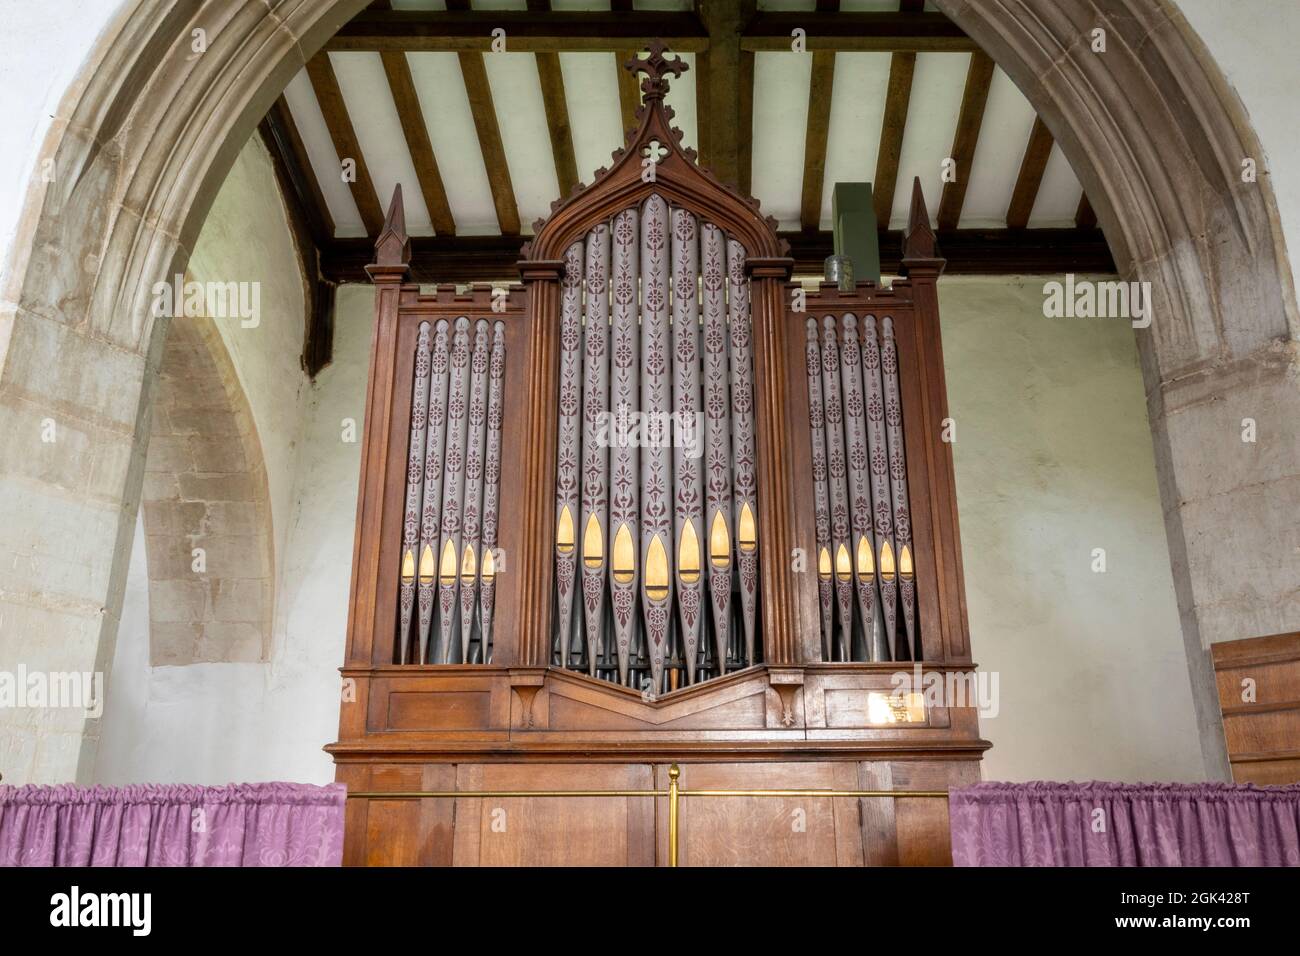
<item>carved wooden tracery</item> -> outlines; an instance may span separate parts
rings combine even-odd
[[[377,292],[345,677],[355,693],[342,704],[339,742],[331,746],[342,779],[359,789],[446,786],[492,777],[527,788],[545,763],[584,768],[583,774],[659,774],[663,760],[709,761],[722,775],[760,758],[773,787],[824,766],[828,781],[861,774],[882,754],[929,764],[942,780],[973,779],[982,743],[971,701],[894,694],[897,674],[916,661],[939,674],[970,669],[949,446],[940,437],[946,410],[934,283],[943,267],[917,186],[903,260],[907,276],[882,289],[866,281],[846,290],[824,283],[797,296],[787,252],[756,203],[718,182],[682,144],[663,94],[685,65],[654,44],[628,67],[642,76],[638,126],[593,184],[558,202],[521,252],[521,286],[422,289],[405,281],[409,251],[398,190],[370,270]],[[391,816],[361,800],[349,830],[349,860],[377,859],[382,834],[434,817]],[[619,431],[646,412],[638,442]]]

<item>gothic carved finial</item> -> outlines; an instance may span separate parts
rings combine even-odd
[[[411,260],[410,241],[406,229],[400,182],[395,188],[383,226],[375,245],[375,264],[380,265],[405,265]]]
[[[641,89],[646,99],[662,99],[669,89],[669,75],[680,76],[690,68],[679,56],[664,57],[667,47],[662,40],[656,39],[650,42],[646,49],[646,56],[637,55],[626,61],[625,68],[635,76],[639,73],[647,74],[641,82]]]
[[[904,234],[903,259],[933,259],[937,257],[936,239],[930,221],[920,183],[919,176],[914,178],[908,224]]]

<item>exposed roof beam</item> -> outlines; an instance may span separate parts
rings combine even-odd
[[[335,228],[327,204],[314,173],[307,151],[297,128],[286,100],[282,96],[277,99],[259,125],[259,130],[272,155],[285,197],[292,215],[299,215],[306,226],[314,243],[319,246],[333,239]]]
[[[259,124],[259,133],[270,154],[278,185],[284,200],[293,244],[298,255],[303,282],[305,312],[301,367],[313,378],[332,358],[333,303],[333,285],[320,277],[319,248],[333,240],[333,224],[307,160],[304,148],[285,100],[281,96]]]
[[[835,53],[819,51],[812,54],[812,71],[809,96],[808,118],[806,131],[801,210],[801,224],[804,230],[817,230],[820,225],[835,62]]]
[[[537,51],[535,55],[559,188],[561,197],[569,195],[578,183],[577,168],[562,71],[557,52]],[[528,11],[543,13],[551,10],[551,0],[527,0]]]
[[[749,149],[742,150],[742,142],[748,147],[752,126],[748,111],[752,104],[752,92],[747,98],[743,91],[746,74],[752,86],[752,64],[746,72],[739,37],[743,25],[756,9],[755,0],[740,0],[730,3],[708,2],[699,4],[699,14],[708,33],[708,52],[696,60],[702,68],[697,78],[697,120],[702,164],[708,166],[722,182],[739,186],[742,182],[741,166],[742,154],[748,155]]]
[[[960,230],[939,237],[940,251],[948,259],[944,274],[1055,274],[1065,272],[1114,273],[1115,267],[1102,233],[1072,229],[1037,229],[1029,230]],[[517,236],[412,237],[411,281],[423,283],[503,280],[517,276],[517,263],[521,241]],[[322,251],[322,269],[326,277],[336,282],[369,282],[364,269],[374,258],[373,244],[367,239],[337,239]],[[797,273],[821,274],[825,257],[834,250],[831,231],[781,233],[790,242]],[[902,231],[893,230],[879,232],[882,272],[897,274],[902,243]]]
[[[970,176],[994,68],[993,60],[981,51],[972,52],[950,158],[955,161],[955,179],[944,184],[937,216],[938,229],[946,231],[954,230],[958,227]]]
[[[306,65],[309,78],[319,104],[338,158],[342,163],[351,158],[355,165],[355,178],[347,183],[369,236],[377,236],[382,228],[384,215],[339,87],[337,79],[326,53],[322,52],[312,57]]]
[[[873,202],[877,224],[882,227],[888,227],[892,212],[903,139],[908,114],[916,57],[916,53],[894,53],[891,58],[890,69],[873,190]]]
[[[425,203],[435,230],[439,235],[455,235],[455,224],[413,80],[405,54],[385,51],[381,56],[397,112]]]
[[[453,9],[450,3],[448,11],[366,10],[347,23],[325,44],[328,51],[367,51],[384,50],[417,51],[490,52],[493,29],[505,29],[507,50],[514,52],[623,51],[658,36],[675,52],[699,52],[707,47],[707,33],[695,13],[651,11],[568,11],[554,12]]]
[[[1026,229],[1034,205],[1053,144],[1053,137],[1040,117],[1036,116],[1030,134],[1006,216],[1007,228]]]
[[[805,45],[808,50],[871,52],[968,52],[978,49],[974,41],[956,24],[941,13],[919,12],[786,12],[762,11],[753,18],[741,37],[741,48],[752,51],[790,51],[793,30],[805,30]]]
[[[1075,218],[1076,227],[1080,229],[1095,229],[1097,226],[1097,219],[1094,211],[1085,193],[1081,195]]]

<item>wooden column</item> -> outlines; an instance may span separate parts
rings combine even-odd
[[[511,556],[518,572],[515,585],[520,613],[518,634],[513,642],[501,641],[503,653],[513,643],[515,650],[511,660],[494,658],[494,663],[527,666],[547,666],[552,631],[551,614],[551,594],[553,585],[556,448],[558,437],[558,401],[560,286],[565,267],[563,259],[519,262],[521,277],[527,286],[532,309],[532,336],[526,393],[530,398],[526,433],[531,439],[523,459],[523,473],[520,477],[523,555]]]
[[[928,661],[942,660],[957,663],[971,663],[951,442],[943,440],[945,420],[949,417],[936,284],[946,262],[939,254],[918,178],[913,185],[909,222],[904,238],[902,270],[912,291],[917,331],[918,364],[922,395],[922,419],[927,457],[925,465],[929,475],[929,504],[934,528],[943,530],[934,536],[941,635],[922,631],[923,658]]]
[[[766,664],[791,664],[801,662],[798,648],[799,592],[791,566],[791,553],[795,545],[792,462],[785,448],[789,428],[788,391],[785,288],[794,266],[791,258],[752,258],[746,263],[751,279],[758,476],[758,532],[762,612],[762,639]]]
[[[391,578],[391,593],[395,599],[398,568],[384,568],[380,559],[384,528],[383,515],[390,465],[404,472],[404,460],[393,457],[390,436],[393,419],[393,388],[399,297],[408,271],[410,245],[405,226],[400,184],[395,190],[381,233],[376,243],[375,263],[366,268],[376,287],[375,322],[362,441],[361,474],[359,488],[351,594],[349,610],[346,664],[351,667],[393,663],[394,622],[390,617],[386,628],[378,610],[385,605],[383,583]]]

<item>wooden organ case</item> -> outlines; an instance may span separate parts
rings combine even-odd
[[[867,282],[806,290],[791,280],[792,259],[757,203],[720,184],[682,146],[663,95],[686,66],[655,43],[628,67],[643,77],[638,126],[593,184],[556,203],[520,256],[520,286],[425,292],[408,280],[409,246],[398,187],[369,272],[377,288],[339,740],[328,749],[349,792],[345,860],[350,864],[664,864],[668,858],[667,800],[651,796],[526,796],[537,791],[664,790],[673,763],[686,789],[939,790],[979,779],[979,738],[967,628],[935,284],[943,266],[917,184],[903,257],[905,277],[886,289]],[[828,864],[948,863],[947,805],[943,799],[939,798],[694,796],[682,805],[679,840],[681,863]]]

